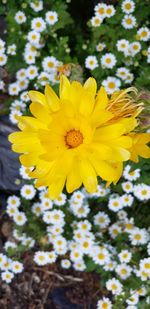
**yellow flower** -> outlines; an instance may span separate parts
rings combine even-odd
[[[130,159],[135,162],[138,162],[138,156],[140,156],[147,159],[148,158],[150,158],[150,149],[147,145],[150,141],[150,134],[148,133],[141,133],[137,134],[133,133],[131,135],[133,141],[132,146],[131,150],[130,148],[131,153],[131,157]]]
[[[65,185],[68,192],[71,193],[83,184],[88,192],[92,193],[96,191],[98,176],[109,183],[113,182],[116,183],[122,174],[123,161],[127,161],[130,157],[130,150],[132,146],[132,136],[128,136],[133,131],[137,124],[135,115],[126,117],[124,113],[116,117],[116,108],[111,108],[112,104],[112,100],[108,98],[105,88],[101,87],[96,96],[96,82],[94,78],[89,78],[83,86],[77,81],[70,82],[65,76],[61,76],[60,83],[60,99],[50,86],[46,85],[45,90],[45,94],[35,91],[29,91],[29,95],[32,102],[30,106],[30,111],[34,117],[23,116],[19,117],[19,127],[22,132],[13,133],[9,136],[9,140],[13,143],[12,149],[16,152],[23,153],[20,157],[21,164],[28,167],[35,166],[34,170],[29,173],[30,177],[37,179],[36,186],[49,186],[49,194],[52,199],[57,198]]]

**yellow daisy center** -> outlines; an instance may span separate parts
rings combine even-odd
[[[126,3],[125,7],[127,10],[131,9],[131,4],[130,3]]]
[[[74,148],[79,146],[79,145],[83,143],[83,137],[82,133],[78,130],[72,129],[74,130],[70,130],[69,133],[68,131],[65,137],[65,141],[66,145],[70,148]]]
[[[107,309],[108,308],[108,304],[107,303],[103,303],[102,306],[103,309]]]

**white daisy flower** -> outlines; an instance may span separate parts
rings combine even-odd
[[[108,263],[110,259],[110,255],[107,249],[106,249],[102,247],[97,246],[93,247],[93,248],[90,254],[93,260],[96,264],[101,265],[108,264]]]
[[[124,82],[127,84],[131,84],[133,82],[134,78],[134,77],[133,73],[128,73],[126,80]]]
[[[54,200],[54,204],[58,206],[62,206],[66,203],[67,197],[64,193],[61,193],[58,198]]]
[[[39,44],[40,38],[40,33],[36,31],[33,30],[33,31],[28,32],[27,38],[28,40],[31,44],[32,45],[37,46]]]
[[[102,23],[103,21],[101,17],[97,15],[98,16],[93,16],[91,20],[91,25],[94,27],[99,27]]]
[[[111,278],[113,279],[109,279],[106,283],[106,286],[107,290],[111,291],[113,293],[111,294],[118,295],[122,293],[122,291],[123,287],[119,280],[115,279],[117,278]]]
[[[119,211],[118,211],[117,215],[120,220],[125,221],[127,219],[127,215],[126,211],[122,210],[121,210]]]
[[[4,66],[7,62],[7,56],[4,54],[0,54],[0,66]]]
[[[18,87],[19,85],[20,90],[24,90],[27,89],[29,82],[27,79],[26,80],[18,81],[17,80]]]
[[[36,66],[32,65],[28,66],[28,67],[26,71],[27,77],[31,80],[33,80],[38,74],[38,70]]]
[[[135,5],[134,1],[130,0],[126,0],[122,2],[121,7],[123,12],[127,14],[133,13],[133,12],[135,9]]]
[[[125,39],[120,39],[119,41],[118,39],[116,46],[117,46],[117,50],[122,52],[126,52],[129,48],[129,41]]]
[[[30,2],[29,4],[32,9],[36,12],[38,12],[42,10],[43,8],[43,1],[36,0],[35,2]]]
[[[133,182],[127,181],[126,182],[122,182],[121,186],[122,186],[123,191],[127,192],[125,193],[129,193],[133,192],[134,188],[133,184],[131,183]]]
[[[9,117],[10,121],[14,124],[17,124],[19,120],[19,117],[17,116],[22,116],[22,115],[21,111],[19,111],[15,109],[13,110],[11,110],[10,114],[9,112]]]
[[[57,256],[55,251],[49,251],[51,252],[47,252],[47,256],[48,262],[49,263],[51,264],[56,262]]]
[[[90,211],[90,209],[88,205],[82,205],[82,206],[75,208],[72,207],[72,211],[74,215],[78,218],[86,218]]]
[[[127,300],[126,298],[126,303],[129,305],[136,305],[139,301],[139,295],[136,293],[131,293],[131,295]]]
[[[24,59],[27,64],[35,64],[36,60],[35,55],[33,53],[27,52],[24,54]]]
[[[147,185],[143,183],[141,184],[135,185],[134,188],[133,192],[136,198],[137,197],[139,200],[144,201],[149,200],[150,198],[150,186]]]
[[[9,45],[7,49],[7,54],[14,55],[16,55],[16,45],[14,44],[10,45]]]
[[[112,308],[112,304],[110,300],[108,299],[110,298],[103,297],[102,299],[97,302],[97,309],[111,309]]]
[[[136,227],[130,231],[129,239],[130,239],[132,245],[141,245],[146,244],[149,240],[149,236],[147,231],[145,230],[147,229],[142,228],[144,229],[141,229],[137,227]]]
[[[33,185],[29,185],[25,184],[27,185],[23,185],[20,191],[22,197],[23,197],[28,200],[30,200],[34,198],[36,193],[36,191]]]
[[[23,179],[28,179],[28,180],[32,178],[28,175],[31,171],[32,171],[33,167],[26,167],[22,165],[19,170],[19,172]]]
[[[88,69],[93,70],[98,67],[98,62],[96,56],[91,55],[89,56],[85,59],[85,67]]]
[[[53,205],[52,199],[51,201],[49,198],[43,198],[41,204],[41,210],[44,211],[51,209],[52,209]]]
[[[150,275],[150,256],[149,258],[145,258],[141,260],[140,261],[140,269],[146,272]]]
[[[15,195],[11,195],[13,196],[9,196],[7,200],[7,204],[12,206],[19,207],[21,203],[21,201],[19,197]]]
[[[103,85],[105,89],[108,94],[111,94],[116,91],[119,90],[119,89],[121,85],[121,83],[119,79],[115,77],[112,77],[108,76],[107,79],[103,80],[102,85]]]
[[[133,204],[134,198],[131,194],[125,194],[121,196],[121,200],[124,207],[125,206],[126,208],[126,206],[130,206],[129,207]]]
[[[137,35],[139,36],[140,40],[145,42],[149,40],[150,38],[150,29],[149,28],[145,26],[145,27],[138,28],[140,29],[137,31]]]
[[[124,67],[119,67],[121,68],[118,68],[116,72],[116,76],[123,80],[126,80],[127,77],[129,73],[130,73],[128,69]]]
[[[22,226],[26,223],[27,219],[26,214],[25,216],[24,212],[17,212],[19,213],[15,213],[13,217],[14,222],[18,225],[21,226]]]
[[[100,52],[104,50],[106,46],[106,44],[104,43],[98,43],[96,46],[96,51]]]
[[[83,257],[83,252],[81,251],[79,245],[78,248],[73,249],[70,253],[70,257],[71,261],[76,262],[76,261],[80,261]]]
[[[125,15],[124,18],[123,18],[121,23],[124,28],[127,29],[133,29],[136,25],[136,19],[133,15],[129,14],[131,15]]]
[[[44,18],[39,17],[35,17],[37,18],[32,19],[31,24],[31,29],[36,31],[38,32],[42,32],[46,29],[46,25],[44,20],[42,19]]]
[[[9,84],[8,88],[8,92],[10,96],[11,95],[17,96],[18,95],[20,90],[19,86],[17,82]]]
[[[109,225],[110,221],[109,217],[108,216],[105,212],[98,212],[94,217],[94,224],[99,226],[99,227],[103,229],[104,228],[105,228]]]
[[[87,236],[83,237],[84,238],[80,239],[80,248],[82,253],[85,254],[89,254],[91,252],[93,244],[93,240],[89,237],[85,237]]]
[[[113,211],[116,212],[121,209],[123,208],[123,204],[121,198],[119,197],[113,197],[115,198],[110,197],[108,204],[108,208]]]
[[[69,269],[71,267],[71,263],[70,260],[66,259],[62,259],[64,260],[61,260],[60,265],[61,263],[61,267],[65,269]]]
[[[0,253],[0,267],[1,269],[2,265],[6,263],[7,259],[6,255],[5,255],[2,253]]]
[[[11,271],[16,274],[19,273],[21,273],[22,272],[24,268],[23,264],[18,261],[13,261],[11,264]]]
[[[101,64],[103,68],[105,68],[112,69],[115,65],[117,61],[115,55],[111,53],[107,53],[101,57]]]
[[[129,263],[132,257],[132,253],[127,250],[121,250],[121,251],[118,255],[119,259],[121,263]]]
[[[44,71],[48,72],[55,71],[58,63],[57,59],[53,56],[47,56],[49,57],[45,57],[42,62],[42,66],[44,70]]]
[[[66,253],[68,248],[67,247],[67,243],[66,239],[62,236],[61,235],[57,235],[53,240],[53,245],[55,250],[57,254],[62,255]]]
[[[11,217],[15,216],[14,215],[14,214],[18,213],[18,208],[14,205],[7,205],[6,209],[6,213]]]
[[[131,167],[130,165],[126,165],[126,167],[125,167],[123,172],[123,176],[126,180],[133,181],[137,180],[140,176],[140,169],[132,170],[131,172]]]
[[[30,100],[29,96],[27,91],[25,91],[21,93],[20,98],[21,100],[25,102],[29,102]]]
[[[49,84],[49,74],[46,72],[41,72],[38,77],[38,82],[43,86],[45,86],[48,82]]]
[[[109,18],[115,15],[116,10],[115,9],[113,5],[107,5],[106,9],[105,13],[106,11],[106,17]]]
[[[132,56],[134,56],[138,53],[140,52],[141,48],[141,44],[140,43],[135,41],[136,42],[132,42],[129,47],[130,51]]]
[[[6,283],[10,283],[14,277],[14,274],[9,271],[4,271],[6,272],[2,272],[1,275],[2,280],[6,282]]]
[[[37,202],[33,204],[32,207],[32,211],[38,218],[42,213],[42,205],[39,203]]]
[[[115,223],[109,227],[109,233],[112,238],[115,239],[122,231],[121,227],[116,223]]]
[[[84,233],[86,233],[90,231],[92,227],[91,223],[87,220],[84,220],[77,223],[77,228],[80,230]]]
[[[83,260],[81,258],[81,260],[74,262],[73,267],[75,270],[80,271],[84,271],[86,268],[86,266]]]
[[[54,225],[53,226],[49,226],[47,227],[47,231],[49,234],[55,235],[59,235],[63,233],[64,231],[63,227],[62,226]],[[48,235],[50,236],[52,235]]]
[[[119,265],[117,265],[116,269],[116,273],[119,275],[122,280],[125,280],[130,277],[132,270],[132,268],[128,265],[124,263],[123,263]]]
[[[25,12],[19,11],[15,14],[15,18],[14,16],[16,22],[19,24],[22,24],[26,22],[26,17],[24,13]]]
[[[105,18],[106,17],[106,13],[107,5],[103,3],[98,3],[100,4],[97,4],[94,8],[96,15],[97,15],[102,18]]]
[[[42,251],[37,251],[35,254],[33,259],[35,263],[39,266],[43,266],[49,263],[49,261],[47,253]]]
[[[50,25],[54,25],[58,20],[58,15],[56,11],[48,11],[46,14],[45,18],[46,22]]]
[[[111,259],[109,262],[104,265],[104,270],[108,271],[112,271],[115,270],[116,266],[116,262],[115,261],[111,261]]]
[[[78,204],[78,202],[81,203],[80,205],[82,205],[83,202],[85,198],[85,195],[80,191],[78,190],[74,192],[71,197],[71,201],[77,202]]]

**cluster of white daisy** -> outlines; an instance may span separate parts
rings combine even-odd
[[[9,283],[11,282],[15,275],[23,272],[24,268],[23,264],[17,260],[14,260],[6,256],[5,254],[1,253],[0,254],[0,264],[1,278],[4,282]]]
[[[72,268],[78,271],[84,271],[88,270],[88,263],[94,264],[94,269],[98,269],[102,277],[103,271],[106,275],[105,288],[114,295],[112,303],[106,296],[98,301],[97,308],[111,308],[118,297],[124,297],[127,290],[126,280],[139,280],[139,286],[134,289],[129,286],[128,293],[128,297],[124,300],[128,309],[132,306],[136,307],[139,302],[141,297],[147,297],[147,280],[150,279],[150,230],[138,226],[136,214],[137,209],[147,207],[147,203],[150,199],[150,186],[139,182],[142,171],[138,168],[133,170],[128,163],[124,169],[119,193],[106,188],[103,184],[98,185],[96,192],[92,194],[88,194],[85,189],[77,190],[68,198],[66,194],[61,193],[57,200],[49,200],[48,191],[44,186],[37,190],[35,189],[28,174],[28,168],[21,166],[20,172],[25,182],[20,191],[20,197],[13,195],[8,198],[6,211],[16,226],[13,231],[13,240],[6,242],[4,247],[8,255],[10,249],[14,249],[17,253],[17,246],[20,245],[33,250],[34,246],[38,244],[38,250],[35,251],[33,258],[34,262],[39,266],[49,265],[59,260],[62,268],[67,269]],[[42,223],[43,232],[40,240],[28,233],[28,226],[35,221],[36,227]],[[2,274],[2,280],[8,281],[12,279],[6,279],[6,275]],[[12,274],[8,275],[13,277],[13,272],[9,270]],[[121,236],[121,242],[117,241]],[[144,255],[140,253],[145,251]],[[137,252],[139,255],[137,259]]]
[[[92,17],[91,22],[92,26],[98,27],[95,31],[95,37],[93,33],[93,44],[98,38],[98,41],[95,47],[96,54],[92,53],[85,58],[85,68],[95,72],[92,73],[97,79],[102,79],[102,85],[107,89],[105,90],[110,94],[124,86],[132,84],[133,80],[136,78],[135,73],[135,69],[139,67],[141,61],[143,66],[143,59],[150,63],[150,49],[147,45],[150,38],[150,30],[147,25],[146,21],[142,26],[138,26],[138,22],[132,14],[136,9],[136,3],[132,0],[124,0],[114,9],[113,5],[108,5],[104,3],[97,4],[94,9],[95,13],[94,17]],[[109,9],[111,13],[109,17],[115,15],[112,19],[116,20],[118,15],[118,24],[110,24],[105,17],[108,17],[105,10]],[[116,27],[120,27],[119,31],[114,33],[111,41],[110,36],[105,33],[105,26],[108,31]],[[89,44],[90,51],[92,51],[91,44],[91,40]],[[132,27],[134,29],[134,33],[129,31]],[[119,23],[120,17],[121,18],[120,25]],[[122,19],[122,14],[125,14]],[[99,27],[103,23],[103,26]],[[127,32],[125,32],[126,28]]]
[[[137,23],[136,18],[131,14],[134,12],[135,8],[135,2],[131,0],[124,0],[122,3],[121,8],[123,12],[124,14],[125,12],[125,14],[122,20],[122,26],[126,29],[131,29],[135,27],[136,27]]]
[[[60,19],[59,14],[54,10],[47,10],[43,1],[36,1],[25,5],[25,9],[28,5],[31,13],[28,17],[26,12],[22,10],[17,11],[14,16],[14,28],[12,28],[13,32],[18,31],[18,34],[21,38],[21,42],[16,40],[16,35],[14,38],[14,42],[10,45],[7,44],[7,38],[6,42],[0,38],[0,66],[4,67],[4,74],[7,69],[7,63],[15,62],[19,55],[20,59],[21,57],[20,66],[17,63],[17,69],[13,75],[13,81],[11,77],[9,84],[5,82],[5,78],[0,79],[0,88],[4,93],[7,92],[12,98],[15,97],[15,100],[11,103],[9,117],[11,122],[14,124],[18,124],[18,117],[24,112],[29,101],[29,98],[26,91],[29,89],[39,89],[48,83],[55,84],[59,82],[59,68],[63,66],[63,62],[58,60],[52,51],[47,45],[49,40],[56,40],[57,36],[57,25]],[[45,55],[44,49],[48,48],[48,52]],[[11,34],[8,23],[8,29]],[[68,57],[68,53],[66,50],[66,54]],[[67,44],[66,49],[67,51]]]
[[[97,4],[94,8],[95,14],[92,18],[91,21],[91,25],[94,27],[98,27],[102,24],[105,19],[106,18],[110,18],[115,15],[116,10],[115,9],[113,5],[108,5],[104,3],[101,3]]]

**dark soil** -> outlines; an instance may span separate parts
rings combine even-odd
[[[94,273],[89,273],[66,270],[60,270],[58,265],[56,264],[50,266],[42,267],[38,267],[33,264],[31,255],[27,253],[23,257],[25,269],[23,273],[15,277],[11,284],[6,284],[0,280],[0,309],[96,309],[96,304],[101,295],[106,293],[102,291],[100,285],[100,280],[99,276]]]

